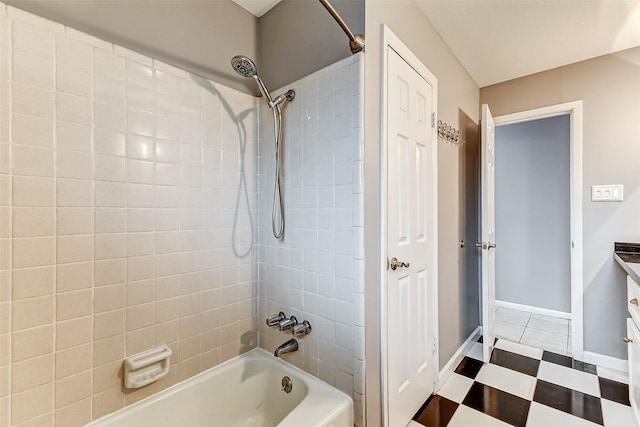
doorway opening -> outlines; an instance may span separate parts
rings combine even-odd
[[[495,204],[496,226],[496,265],[494,333],[498,337],[572,357],[579,360],[583,360],[582,273],[581,163],[582,153],[581,116],[581,101],[577,101],[518,113],[495,117]]]
[[[496,126],[495,137],[495,178],[496,228],[496,244],[500,246],[500,256],[496,258],[496,294],[495,331],[497,337],[568,356],[570,313],[570,205],[569,201],[570,155],[570,115],[557,116]]]

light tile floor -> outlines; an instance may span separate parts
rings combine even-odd
[[[571,322],[570,320],[502,307],[498,307],[495,312],[494,325],[494,330],[496,337],[517,343],[521,343],[529,346],[546,350],[565,355],[571,355]]]

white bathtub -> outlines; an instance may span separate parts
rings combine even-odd
[[[157,394],[92,422],[87,427],[232,427],[240,426],[257,427],[313,427],[317,426],[338,427],[353,427],[353,403],[350,397],[316,378],[260,349],[256,349],[206,371]],[[285,375],[291,379],[293,387],[289,394],[281,390],[281,380]]]

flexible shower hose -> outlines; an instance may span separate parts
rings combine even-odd
[[[282,128],[282,114],[280,105],[276,105],[275,108],[272,108],[274,119],[275,149],[275,168],[274,191],[272,213],[272,230],[274,235],[277,239],[281,239],[284,231],[284,210],[282,202],[282,197],[280,187],[280,147]],[[278,210],[280,217],[278,222],[277,220]]]

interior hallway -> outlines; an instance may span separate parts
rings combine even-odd
[[[496,309],[494,320],[494,329],[496,337],[538,348],[567,356],[571,356],[571,320],[502,307]]]

